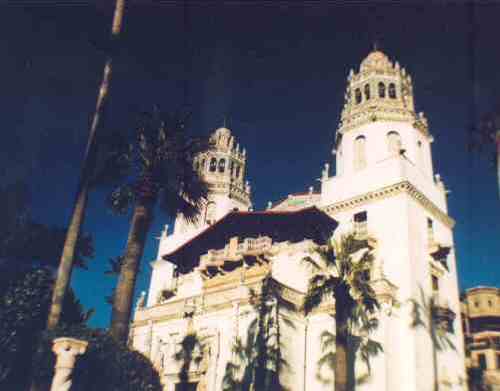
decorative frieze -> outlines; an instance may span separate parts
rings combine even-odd
[[[450,229],[454,227],[455,221],[442,211],[420,191],[408,181],[403,181],[398,183],[345,200],[323,207],[323,210],[327,213],[333,215],[339,212],[348,210],[376,201],[387,198],[396,196],[402,193],[405,193],[409,195],[427,210],[430,214],[441,222]]]

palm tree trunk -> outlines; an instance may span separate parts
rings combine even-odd
[[[71,277],[76,246],[85,215],[89,186],[89,177],[95,165],[96,151],[95,134],[100,122],[107,98],[111,79],[112,63],[112,55],[109,53],[105,65],[103,78],[100,87],[93,119],[90,130],[86,149],[74,208],[70,224],[67,233],[53,291],[52,301],[48,318],[47,327],[49,330],[55,328],[59,321],[63,302]],[[121,31],[125,2],[125,0],[116,0],[112,29],[112,40],[116,41]]]
[[[347,314],[339,308],[337,308],[335,317],[336,337],[336,346],[334,368],[334,375],[335,391],[348,391],[348,386],[349,363],[348,360],[348,339]]]
[[[496,138],[495,143],[496,141],[496,156],[497,172],[498,190],[498,194],[500,198],[500,128],[496,133]]]
[[[154,199],[147,201],[138,201],[135,207],[132,219],[123,262],[117,286],[115,291],[112,312],[111,326],[110,331],[113,338],[118,342],[126,343],[128,335],[130,318],[132,307],[132,303],[136,280],[145,245],[146,240],[153,216]]]

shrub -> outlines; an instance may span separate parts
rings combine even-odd
[[[97,329],[91,329],[84,327],[70,327],[68,328],[61,328],[50,333],[45,334],[40,348],[35,357],[34,365],[37,382],[43,389],[49,385],[53,376],[53,372],[55,361],[55,355],[51,352],[53,339],[59,337],[70,337],[88,341],[89,343],[86,353],[78,358],[73,373],[73,391],[163,391],[158,373],[149,359],[140,353],[129,349],[125,345],[116,343],[106,331]]]

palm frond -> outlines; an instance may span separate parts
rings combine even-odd
[[[116,188],[108,195],[107,199],[107,203],[112,211],[118,214],[124,214],[134,202],[136,198],[134,188],[131,184],[125,184]]]

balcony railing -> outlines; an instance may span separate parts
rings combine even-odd
[[[450,309],[448,301],[437,294],[434,294],[432,298],[432,313],[433,319],[437,327],[442,329],[447,332],[454,333],[454,329],[453,325],[456,315],[454,311]]]

